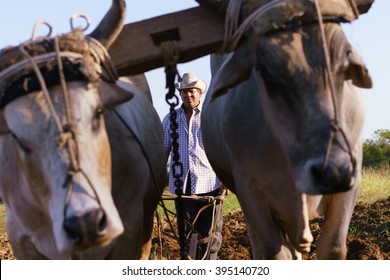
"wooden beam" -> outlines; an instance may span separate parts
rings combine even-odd
[[[224,24],[223,20],[200,6],[191,9],[180,11],[125,25],[121,33],[110,49],[109,52],[120,76],[134,75],[146,72],[164,66],[164,58],[163,49],[160,44],[165,41],[175,41],[177,50],[180,54],[178,63],[181,63],[190,61],[217,51],[222,44],[224,34]],[[354,0],[358,9],[360,14],[368,12],[374,0]]]
[[[201,7],[198,7],[181,11],[145,20],[125,25],[123,30],[109,51],[112,59],[117,69],[120,76],[139,74],[154,69],[164,66],[163,49],[160,42],[174,40],[180,53],[179,62],[181,63],[190,61],[217,51],[223,41],[223,37],[224,25],[223,20],[216,17]]]

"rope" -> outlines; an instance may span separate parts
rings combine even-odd
[[[223,44],[222,49],[223,52],[227,52],[232,49],[229,45],[233,38],[235,33],[238,28],[239,24],[239,15],[241,7],[243,3],[243,0],[230,0],[229,3],[225,19],[225,29],[224,40]]]
[[[78,155],[78,144],[72,126],[71,105],[65,77],[64,70],[59,42],[59,37],[54,37],[55,49],[55,57],[57,61],[59,79],[64,97],[66,120],[66,124],[62,125],[61,121],[55,109],[45,81],[36,61],[30,55],[25,49],[26,43],[20,45],[19,49],[30,63],[37,78],[56,126],[59,132],[59,136],[57,140],[57,147],[61,148],[66,144],[71,162],[71,166],[69,169],[63,185],[67,189],[63,214],[65,219],[73,188],[72,179],[76,173],[81,172],[82,176],[86,179],[93,192],[100,209],[103,209],[101,203],[99,196],[92,182],[84,171],[80,166]],[[111,64],[107,63],[105,65],[109,65],[104,69],[107,69],[109,76],[113,77],[113,71],[114,67],[111,67],[112,63]],[[106,56],[107,51],[103,52],[103,60],[98,60],[99,62],[104,64],[104,61],[111,61],[108,56]],[[45,61],[41,59],[54,56],[53,55],[45,56],[39,57],[39,61]],[[74,57],[80,58],[80,56],[71,55],[72,59]],[[93,49],[97,49],[97,47],[93,47]],[[24,61],[21,65],[25,65]]]
[[[226,189],[223,189],[220,195],[216,196],[199,196],[193,195],[189,196],[183,195],[180,199],[187,199],[205,201],[209,203],[209,204],[202,207],[197,214],[192,223],[186,220],[183,221],[191,228],[186,237],[186,244],[189,239],[193,233],[199,234],[194,227],[201,213],[210,207],[213,207],[212,223],[210,227],[210,233],[208,237],[202,238],[198,240],[198,243],[208,243],[208,246],[201,259],[203,260],[207,258],[210,252],[211,243],[209,245],[210,237],[215,230],[216,226],[215,220],[216,216],[217,207],[222,207],[224,200],[224,196],[226,192]],[[162,227],[162,223],[157,213],[156,214],[158,219],[159,232],[160,248],[162,248],[161,233],[171,238],[178,240],[177,236],[170,218],[169,219],[169,214],[177,217],[177,214],[169,210],[164,206],[163,209],[170,229],[173,235],[166,232]],[[161,200],[176,200],[178,196],[174,195],[163,195]],[[186,258],[191,260],[193,259],[189,256]],[[162,259],[162,252],[161,257]]]
[[[63,66],[62,61],[60,54],[59,42],[58,37],[55,37],[55,51],[57,55],[58,70],[60,82],[62,89],[64,97],[65,104],[66,120],[67,122],[65,127],[65,131],[61,132],[60,137],[61,140],[66,142],[71,160],[72,166],[72,170],[76,172],[80,170],[80,165],[78,159],[78,144],[75,137],[71,124],[72,122],[70,110],[70,105],[69,94],[66,83]],[[71,141],[74,142],[75,146],[72,145]],[[65,133],[65,139],[63,138]]]
[[[298,1],[296,0],[274,0],[264,4],[258,8],[247,17],[243,21],[238,27],[239,14],[244,0],[230,0],[229,3],[225,20],[225,31],[224,40],[222,48],[222,51],[226,53],[230,52],[236,49],[237,46],[241,40],[247,33],[252,27],[253,22],[263,16],[272,9],[273,9],[277,6],[286,4],[287,3],[293,3]],[[359,17],[359,12],[356,4],[354,0],[346,0],[348,3],[356,19]],[[316,7],[317,13],[318,15],[318,6],[319,8],[318,0],[314,0]],[[307,2],[314,2],[312,0]],[[338,19],[339,21],[342,19]]]
[[[63,132],[63,129],[59,118],[56,112],[49,93],[44,79],[42,74],[40,70],[34,60],[25,49],[25,44],[21,44],[19,48],[22,53],[27,59],[30,63],[36,75],[46,100],[49,107],[49,109],[57,127],[58,131]]]
[[[353,167],[355,170],[355,165],[354,163],[352,150],[349,142],[343,129],[339,125],[337,105],[335,85],[331,69],[330,56],[325,34],[325,29],[323,23],[322,15],[320,7],[318,0],[314,0],[318,21],[322,43],[322,48],[324,52],[326,73],[328,78],[328,81],[330,86],[331,96],[333,108],[334,118],[330,125],[331,129],[328,145],[324,159],[322,170],[324,173],[328,165],[332,146],[335,135],[337,132],[341,132],[343,138],[347,146]]]
[[[222,51],[226,53],[235,50],[242,38],[249,30],[252,26],[252,23],[257,19],[261,17],[270,10],[281,4],[285,4],[291,2],[296,2],[296,0],[275,0],[267,3],[259,7],[242,22],[238,28],[237,26],[237,22],[239,18],[239,14],[242,4],[242,0],[230,0],[225,21],[225,33]],[[338,114],[336,100],[336,95],[335,84],[332,76],[330,62],[330,57],[326,40],[322,14],[320,9],[319,0],[314,0],[314,3],[317,16],[317,21],[319,25],[320,32],[322,43],[322,48],[324,52],[326,73],[328,78],[331,93],[332,103],[334,111],[334,117],[332,123],[330,124],[331,130],[329,142],[327,147],[322,168],[324,172],[327,167],[331,153],[332,144],[336,133],[340,131],[347,146],[351,161],[354,162],[352,150],[350,144],[344,131],[339,125]],[[359,14],[356,4],[353,0],[347,0],[356,18],[358,18]],[[354,168],[355,170],[355,165],[353,163]]]
[[[360,13],[355,1],[356,0],[347,0],[353,12],[356,19],[358,19],[360,15]]]
[[[215,225],[215,213],[216,201],[215,199],[212,203],[204,206],[199,210],[191,225],[191,229],[187,235],[187,240],[195,230],[195,232],[196,232],[195,228],[194,228],[197,221],[202,212],[211,207],[213,207],[212,221],[210,229],[211,232],[214,229]],[[201,240],[203,240],[205,244],[207,241],[207,248],[202,257],[201,256],[201,260],[207,259],[206,258],[209,252],[210,244],[208,237],[204,237],[202,236],[197,232],[201,237],[201,238],[202,239],[198,240],[198,244]]]
[[[86,37],[87,42],[90,48],[91,54],[94,59],[95,59],[96,63],[102,67],[101,72],[100,70],[101,78],[104,80],[109,82],[114,83],[118,80],[118,76],[115,65],[111,59],[109,54],[106,48],[97,40],[91,37]]]
[[[243,21],[238,28],[236,27],[239,16],[240,7],[242,6],[242,0],[229,0],[228,13],[225,22],[225,40],[223,44],[223,51],[227,53],[235,50],[238,44],[246,33],[247,33],[252,26],[252,23],[277,5],[286,3],[287,2],[293,2],[297,0],[275,0],[270,2],[263,5],[258,8]]]

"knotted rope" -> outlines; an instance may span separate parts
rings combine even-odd
[[[341,134],[347,147],[349,153],[353,168],[355,169],[354,159],[352,151],[351,146],[343,129],[339,125],[337,105],[335,84],[332,73],[331,68],[329,49],[327,44],[323,22],[322,15],[320,7],[318,0],[314,0],[315,4],[318,21],[322,44],[322,48],[324,53],[325,60],[325,64],[326,72],[330,88],[333,110],[334,117],[330,125],[330,135],[328,145],[324,159],[322,170],[324,173],[328,165],[332,146],[335,135],[337,132],[341,132]]]
[[[54,52],[47,54],[42,54],[35,57],[26,50],[36,43],[33,39],[20,45],[18,49],[25,59],[7,68],[0,73],[1,78],[6,80],[7,78],[11,80],[22,71],[26,72],[25,69],[31,67],[41,89],[54,122],[59,134],[57,141],[57,147],[60,148],[66,146],[70,160],[70,165],[63,186],[67,190],[65,198],[65,204],[63,213],[65,218],[70,201],[73,188],[73,176],[79,172],[85,177],[93,192],[99,207],[103,210],[99,196],[92,182],[82,168],[80,164],[78,142],[72,126],[71,105],[70,98],[65,75],[65,69],[63,63],[63,59],[76,60],[80,73],[91,82],[94,83],[98,81],[100,76],[105,80],[109,82],[115,82],[118,78],[115,67],[111,60],[107,51],[99,42],[92,38],[87,38],[86,43],[90,52],[90,56],[86,55],[84,47],[80,53],[66,52],[61,51],[60,44],[60,39],[67,40],[63,37],[57,36],[53,39],[54,43]],[[64,98],[65,116],[65,124],[62,123],[58,114],[56,111],[44,77],[40,68],[40,65],[49,61],[53,61],[53,57],[58,70],[58,77]],[[35,37],[35,29],[32,37]],[[27,95],[29,90],[25,89]],[[11,97],[10,100],[18,97]],[[4,103],[4,107],[8,103]]]
[[[256,20],[261,18],[271,10],[278,6],[282,7],[289,3],[295,3],[306,2],[302,0],[274,0],[264,4],[259,7],[243,20],[242,24],[238,24],[241,7],[243,4],[244,0],[230,0],[229,3],[225,20],[225,32],[223,45],[221,49],[222,52],[226,53],[230,52],[234,50],[245,35],[249,32],[253,25]],[[359,12],[356,4],[354,0],[344,0],[347,1],[351,11],[352,11],[354,18],[359,18]],[[316,6],[320,6],[317,0],[306,0]],[[274,22],[274,29],[280,28],[281,26],[276,25]],[[316,7],[316,13],[318,16],[318,11]],[[337,16],[339,21],[343,20]],[[349,12],[348,17],[352,16]],[[287,23],[281,23],[282,25]]]
[[[282,4],[298,2],[295,0],[273,0],[259,7],[251,14],[238,26],[239,15],[243,0],[230,0],[225,21],[225,33],[222,51],[226,53],[235,50],[237,46],[244,36],[252,27],[253,22],[258,19],[277,6]],[[328,45],[327,46],[322,14],[319,2],[319,0],[307,0],[310,2],[314,2],[317,20],[319,27],[322,44],[322,48],[325,59],[325,68],[330,88],[334,116],[330,124],[330,136],[324,159],[322,170],[324,172],[328,166],[332,145],[337,132],[341,133],[349,153],[354,170],[355,168],[354,160],[351,146],[344,130],[340,127],[338,117],[336,94],[335,83],[332,75]],[[355,17],[358,18],[359,14],[356,4],[353,0],[347,0]]]

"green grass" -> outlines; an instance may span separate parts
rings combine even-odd
[[[1,201],[0,206],[0,234],[3,234],[5,232],[6,224],[6,212],[4,204]]]
[[[240,209],[240,206],[235,194],[234,194],[230,192],[228,195],[225,195],[223,211],[224,211],[224,213],[232,212],[236,211]],[[175,208],[174,203],[172,200],[164,200],[164,205],[169,211],[174,212],[175,212]],[[165,215],[162,207],[159,205],[157,209],[159,217],[165,217]]]
[[[380,169],[363,169],[363,178],[361,186],[359,192],[358,201],[364,201],[362,202],[372,203],[380,199],[384,199],[390,196],[390,168],[384,168]],[[233,212],[239,210],[240,206],[235,195],[231,193],[225,197],[224,206],[224,213]],[[6,213],[5,208],[3,204],[4,203],[0,203],[0,234],[5,233]],[[174,212],[174,205],[173,201],[165,201],[164,203],[166,207],[170,210]],[[165,216],[161,207],[159,205],[158,210],[160,217],[164,217]]]
[[[377,169],[370,168],[363,169],[362,183],[361,184],[358,197],[358,201],[366,202],[368,203],[372,203],[380,199],[384,199],[390,196],[390,167],[385,168]]]
[[[236,196],[236,195],[230,192],[231,193],[225,196],[224,206],[224,210],[223,210],[225,213],[234,212],[240,209],[241,208]]]

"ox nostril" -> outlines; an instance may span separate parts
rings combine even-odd
[[[323,179],[323,170],[322,166],[319,165],[319,164],[315,164],[311,166],[311,173],[316,180],[317,181],[322,181]]]
[[[98,238],[104,235],[107,227],[107,222],[105,213],[101,209],[97,209],[89,212],[81,216],[76,216],[70,217],[65,219],[64,224],[64,228],[68,236],[76,245],[83,246],[92,244],[96,242]]]
[[[101,211],[102,213],[102,217],[101,215],[100,222],[98,224],[98,230],[99,236],[104,234],[105,231],[107,227],[107,223],[106,214],[102,211]]]
[[[322,161],[316,163],[311,166],[311,172],[316,182],[320,183],[324,186],[323,193],[334,193],[339,192],[346,191],[350,189],[354,181],[353,174],[353,167],[350,161],[348,162],[337,162],[334,160],[330,160],[324,168]]]

